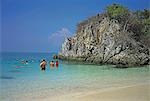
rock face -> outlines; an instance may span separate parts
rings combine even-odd
[[[82,61],[99,64],[111,64],[124,65],[131,66],[142,65],[146,65],[150,63],[150,57],[148,48],[139,42],[138,42],[133,38],[132,37],[132,32],[124,31],[122,25],[121,25],[115,20],[111,20],[107,17],[103,15],[98,15],[92,17],[85,21],[81,22],[78,26],[77,31],[75,36],[70,38],[66,39],[62,46],[62,50],[59,54],[59,58],[63,59],[72,60]]]

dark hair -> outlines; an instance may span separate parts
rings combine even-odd
[[[45,61],[45,59],[42,60]]]
[[[52,62],[54,62],[53,60]]]

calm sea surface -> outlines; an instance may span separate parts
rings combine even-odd
[[[150,73],[149,71],[150,67],[146,66],[141,68],[130,68],[122,69],[112,68],[115,66],[108,65],[104,65],[100,66],[96,65],[87,65],[80,63],[70,63],[59,61],[59,67],[50,68],[49,63],[49,62],[53,60],[52,58],[52,54],[48,53],[2,53],[0,58],[1,62],[0,69],[0,100],[3,101],[17,101],[17,98],[19,98],[23,96],[36,93],[40,94],[44,92],[45,94],[48,93],[51,95],[58,93],[62,94],[67,92],[80,91],[84,91],[92,89],[100,89],[112,87],[118,87],[122,85],[131,85],[145,83],[149,83],[150,79]],[[48,63],[46,70],[47,71],[41,71],[39,66],[40,62],[44,57]],[[28,64],[22,64],[22,62],[20,62],[25,60],[29,61],[28,62]]]

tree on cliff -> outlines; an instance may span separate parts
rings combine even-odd
[[[122,6],[122,5],[117,4],[113,4],[111,5],[106,7],[106,11],[110,18],[120,20],[118,21],[126,20],[128,17],[130,12],[127,8]]]
[[[142,25],[143,26],[141,32],[142,30],[142,34],[143,33],[146,35],[150,35],[150,10],[145,9],[142,11],[136,11],[135,14]]]
[[[123,31],[125,31],[130,30],[128,29],[132,26],[131,25],[138,29],[139,25],[138,27],[134,24],[137,23],[137,20],[133,20],[135,19],[133,15],[129,9],[119,4],[113,4],[111,5],[106,7],[106,12],[108,15],[110,19],[115,19],[122,25]]]
[[[119,4],[113,4],[111,5],[106,7],[106,12],[109,18],[112,19],[116,19],[122,26],[123,31],[126,31],[133,32],[133,36],[138,40],[139,40],[139,36],[143,35],[147,35],[150,34],[150,16],[149,18],[150,14],[150,10],[146,10],[146,9],[143,11],[139,11],[133,12],[131,11],[127,8]]]

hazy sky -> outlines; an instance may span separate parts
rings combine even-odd
[[[25,52],[58,52],[60,48],[61,44],[66,36],[70,36],[74,34],[76,30],[76,25],[81,21],[89,17],[90,16],[95,15],[103,11],[105,7],[113,3],[118,3],[123,5],[129,8],[130,9],[135,10],[147,8],[149,7],[149,0],[0,0],[1,2],[1,21],[0,19],[1,25],[1,30],[0,28],[2,46],[0,50],[2,51]]]

